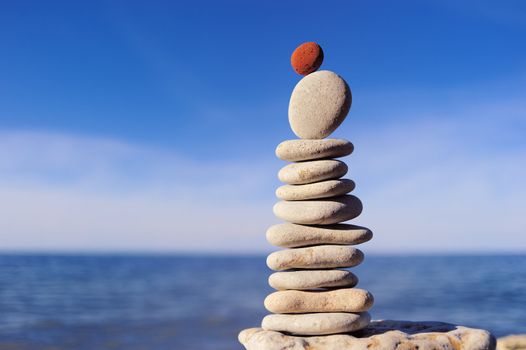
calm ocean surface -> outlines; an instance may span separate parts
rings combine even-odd
[[[271,290],[266,281],[270,272],[265,265],[265,257],[104,256],[100,255],[67,256],[41,255],[0,255],[0,349],[149,349],[224,350],[242,349],[236,339],[239,329],[257,325],[266,313],[262,304],[264,298]],[[376,303],[371,313],[377,319],[439,320],[489,329],[497,336],[513,333],[526,333],[526,256],[368,257],[361,267],[354,269],[360,278],[360,287],[368,289],[375,295]]]

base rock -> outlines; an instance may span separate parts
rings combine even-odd
[[[247,350],[369,350],[485,350],[494,350],[496,345],[495,337],[486,330],[476,329],[439,322],[417,322],[384,320],[386,321],[373,321],[368,327],[351,335],[345,334],[325,336],[303,337],[292,336],[272,331],[265,331],[260,328],[254,328],[243,330],[239,335],[239,340]]]
[[[511,335],[499,338],[497,341],[497,350],[526,350],[526,334],[517,334],[515,335]]]

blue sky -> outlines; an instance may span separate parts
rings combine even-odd
[[[276,144],[294,137],[287,122],[288,98],[299,78],[289,66],[291,51],[303,41],[318,41],[326,52],[323,67],[344,76],[353,91],[353,105],[347,120],[332,136],[347,138],[355,144],[355,153],[346,159],[365,210],[356,223],[371,227],[377,236],[363,249],[377,253],[525,251],[526,149],[526,4],[521,1],[410,1],[240,2],[94,1],[81,3],[66,1],[19,1],[0,4],[0,209],[2,213],[0,249],[15,250],[122,251],[192,251],[248,253],[272,250],[264,239],[265,228],[278,221],[272,215],[277,170],[284,164],[273,157]]]

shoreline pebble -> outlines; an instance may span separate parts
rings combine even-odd
[[[355,245],[363,243],[372,239],[373,235],[372,231],[365,227],[348,224],[339,224],[320,226],[313,226],[301,225],[290,223],[282,223],[271,226],[266,233],[266,238],[269,243],[276,246],[287,248],[292,248],[323,244]]]
[[[283,314],[289,314],[323,312],[363,312],[368,310],[374,305],[374,299],[371,293],[365,290],[356,288],[345,288],[336,290],[322,291],[309,291],[287,290],[273,292],[264,299],[264,306],[269,312]]]
[[[321,139],[325,138],[338,128],[349,112],[352,102],[352,94],[348,85],[340,76],[333,72],[325,70],[311,73],[300,80],[295,87],[290,98],[288,115],[290,125],[294,133],[299,137],[303,139]]]
[[[324,139],[320,140],[299,139],[295,140],[289,140],[281,142],[277,147],[275,151],[276,156],[282,160],[294,162],[327,158],[335,158],[347,156],[353,152],[354,148],[353,144],[349,141],[344,139]]]
[[[279,180],[287,184],[298,185],[312,183],[332,179],[336,179],[342,177],[347,173],[348,169],[347,165],[343,162],[331,159],[329,160],[317,160],[298,163],[292,163],[285,166],[278,171],[278,176]]]
[[[351,272],[346,270],[304,270],[298,271],[276,272],[270,275],[268,281],[271,287],[277,290],[308,290],[322,288],[347,287],[353,287],[357,285],[358,281],[358,277]]]
[[[358,249],[350,246],[332,245],[321,245],[312,247],[287,249],[271,253],[267,258],[267,266],[271,269],[277,271],[281,271],[293,269],[314,269],[337,268],[347,268],[359,265],[363,261],[364,257],[363,253]]]
[[[283,185],[276,189],[276,196],[281,199],[291,201],[315,199],[335,197],[347,194],[353,191],[355,187],[354,181],[347,179],[339,179],[335,180],[329,180],[313,183],[301,185]]]
[[[352,195],[346,195],[337,197],[300,201],[280,201],[274,205],[273,210],[275,216],[285,221],[297,224],[314,225],[323,225],[334,224],[347,221],[358,217],[361,213],[363,208],[360,200],[356,197]]]
[[[371,317],[366,311],[362,313],[321,313],[297,315],[267,315],[262,322],[262,328],[268,331],[286,332],[291,334],[300,335],[323,335],[352,332],[364,328],[370,323]]]

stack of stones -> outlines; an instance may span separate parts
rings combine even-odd
[[[350,155],[354,149],[352,143],[342,139],[326,139],[344,120],[350,109],[352,97],[347,83],[338,75],[330,71],[317,71],[323,58],[323,50],[315,43],[306,43],[297,48],[292,57],[292,65],[298,73],[305,75],[294,88],[289,105],[289,120],[292,130],[300,139],[284,141],[276,148],[276,155],[282,160],[292,162],[279,171],[278,178],[286,184],[277,189],[276,196],[282,200],[273,207],[276,217],[288,222],[271,226],[267,232],[267,240],[272,244],[286,249],[269,254],[267,264],[274,272],[269,279],[270,286],[277,290],[265,299],[265,308],[273,314],[264,317],[262,324],[262,329],[297,335],[323,335],[352,332],[366,327],[370,322],[370,316],[367,311],[373,306],[373,297],[367,290],[355,288],[359,279],[351,272],[344,269],[356,266],[364,260],[364,254],[353,246],[372,239],[372,233],[368,228],[341,223],[358,217],[362,210],[362,204],[358,198],[349,194],[355,187],[353,180],[341,178],[348,172],[347,164],[334,158]]]
[[[323,52],[317,43],[306,43],[297,48],[291,59],[294,70],[304,76],[294,89],[289,104],[289,121],[293,131],[300,139],[282,142],[275,151],[280,159],[291,162],[279,171],[278,178],[286,184],[277,189],[276,194],[282,200],[273,207],[276,216],[288,222],[273,226],[266,232],[269,243],[286,249],[269,254],[267,265],[276,272],[269,277],[269,284],[277,290],[265,299],[265,306],[272,314],[263,319],[262,328],[251,328],[241,331],[238,338],[247,350],[342,350],[346,349],[389,350],[434,350],[438,349],[475,350],[495,350],[495,338],[487,331],[437,322],[371,321],[368,312],[373,303],[373,296],[367,291],[355,288],[358,282],[357,276],[345,269],[361,264],[364,254],[353,246],[370,240],[373,234],[367,228],[341,223],[355,218],[363,211],[359,198],[349,194],[356,187],[353,181],[341,178],[347,173],[347,164],[335,159],[352,154],[353,146],[347,139],[326,139],[343,121],[351,107],[351,92],[344,80],[335,73],[328,71],[317,71],[323,61]]]

